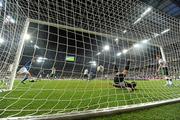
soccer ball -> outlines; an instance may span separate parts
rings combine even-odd
[[[101,65],[97,67],[97,72],[104,72],[104,67]]]

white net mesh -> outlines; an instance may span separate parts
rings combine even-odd
[[[26,18],[30,18],[30,22],[23,49],[18,71],[28,73],[29,77],[20,77],[18,76],[12,91],[0,93],[0,116],[4,117],[27,116],[57,114],[70,112],[113,107],[158,101],[171,99],[180,97],[179,79],[180,75],[179,62],[179,53],[180,25],[178,20],[156,10],[136,0],[97,0],[96,2],[89,0],[34,0],[28,1],[20,0],[14,1],[12,0],[2,1],[1,14],[1,37],[6,43],[0,44],[0,49],[2,49],[0,53],[1,64],[0,73],[2,81],[8,73],[8,66],[14,62],[15,53],[22,33],[25,25]],[[114,78],[117,70],[123,73],[124,81],[129,82],[130,86],[121,82],[115,83]],[[168,67],[168,75],[164,76],[167,71],[160,65],[156,58],[158,54]],[[16,23],[5,23],[6,16],[10,14]],[[136,82],[136,90],[132,91],[131,81]],[[26,63],[32,59],[34,60],[31,65]],[[129,67],[128,74],[124,71]],[[159,65],[162,68],[157,72]],[[130,61],[130,65],[126,66],[128,61]],[[125,85],[119,87],[120,83]],[[168,84],[165,87],[166,79]],[[21,83],[23,79],[25,84]],[[0,86],[4,86],[3,82]],[[171,78],[174,84],[172,85]]]
[[[18,7],[16,4],[8,2],[8,1],[1,0],[0,3],[0,27],[1,25],[0,30],[0,81],[1,81],[0,85],[0,89],[2,90],[6,90],[9,88],[10,84],[10,80],[11,74],[13,70],[13,64],[15,57],[15,56],[20,39],[23,28],[26,20],[26,16],[24,14]]]

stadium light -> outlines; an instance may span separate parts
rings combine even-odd
[[[99,52],[95,55],[100,55],[102,53],[100,52]]]
[[[9,14],[6,18],[6,22],[9,22],[14,24],[15,22],[15,21]]]
[[[124,30],[123,33],[126,33],[127,31],[128,30]]]
[[[150,39],[145,39],[141,42],[143,43],[147,43]]]
[[[94,63],[93,62],[92,66],[96,66],[98,64]]]
[[[155,33],[154,32],[154,37],[156,37],[160,35],[161,34]]]
[[[0,9],[1,9],[3,5],[1,1],[0,4]]]
[[[46,62],[44,61],[48,58],[38,57],[37,60],[38,63]]]
[[[138,18],[134,23],[135,24],[139,22],[142,18]]]
[[[121,52],[124,54],[125,54],[129,51],[126,49],[125,49]]]
[[[137,43],[133,45],[133,47],[138,48],[140,47],[140,44]]]
[[[118,56],[119,56],[123,53],[120,52],[115,55]]]
[[[148,7],[141,15],[140,18],[139,18],[133,23],[136,24],[137,23],[146,15],[152,10],[152,7]]]
[[[162,34],[166,33],[171,30],[169,29],[167,29],[163,31],[160,33]]]
[[[90,64],[92,64],[96,63],[96,61],[89,61]]]
[[[39,49],[39,46],[35,45],[34,44],[34,49]]]
[[[110,49],[109,45],[105,45],[103,48],[103,50],[108,51]]]
[[[4,41],[4,39],[2,38],[0,38],[0,43],[1,45]]]
[[[144,13],[141,14],[141,18],[148,14],[152,9],[152,7],[148,7],[144,12]]]
[[[97,66],[96,61],[89,61],[89,62],[92,66],[96,66],[96,64]]]
[[[26,39],[24,40],[29,40],[30,39],[30,35],[29,34],[25,34],[24,38]]]
[[[115,40],[115,41],[117,45],[119,41],[117,37]]]

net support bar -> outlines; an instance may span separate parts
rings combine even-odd
[[[69,26],[59,24],[47,22],[39,20],[31,19],[28,20],[31,22],[41,24],[55,27],[60,28],[68,29],[71,30],[75,30],[81,32],[83,32],[96,35],[108,37],[112,37],[117,38],[117,36],[112,35],[98,32],[90,31],[91,30],[86,30],[81,28],[77,28]],[[127,38],[123,37],[120,37],[119,35],[118,39],[129,41],[133,42],[137,42],[137,40]],[[160,47],[159,45],[151,43],[147,43],[148,45]]]
[[[20,60],[21,54],[23,49],[25,38],[25,36],[27,32],[29,25],[29,19],[27,18],[25,22],[25,23],[20,39],[19,44],[17,49],[16,54],[13,65],[13,70],[10,77],[10,82],[8,88],[8,90],[12,90],[14,82],[15,76],[16,78],[16,73]]]
[[[176,98],[174,99],[164,100],[160,101],[145,103],[131,105],[115,107],[106,108],[100,109],[90,110],[79,112],[64,113],[60,114],[45,115],[35,116],[18,117],[8,118],[10,120],[18,119],[37,120],[65,120],[82,119],[94,117],[109,115],[120,113],[129,112],[146,108],[146,109],[149,108],[156,107],[158,106],[167,104],[180,102],[180,98]]]

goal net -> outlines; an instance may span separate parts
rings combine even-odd
[[[16,56],[18,52],[19,46],[22,42],[20,42],[20,39],[22,39],[23,32],[26,20],[27,17],[24,14],[19,8],[16,4],[12,3],[11,1],[1,0],[0,3],[0,45],[0,91],[8,90],[11,89],[13,83],[12,81],[14,78],[12,72],[14,71],[16,60],[18,63],[18,59],[16,59]]]
[[[5,0],[0,3],[0,7],[1,17],[0,22],[1,26],[0,41],[0,66],[1,64],[0,72],[1,88],[13,90],[6,92],[0,92],[0,117],[18,117],[23,116],[27,118],[31,116],[52,118],[52,115],[71,116],[76,115],[74,113],[88,115],[90,113],[106,112],[119,109],[132,109],[137,107],[176,101],[180,99],[180,70],[179,66],[180,28],[179,20],[165,14],[137,0],[99,0],[95,1],[87,0],[37,0],[26,1],[24,0]],[[13,70],[9,73],[9,66],[13,65]]]

